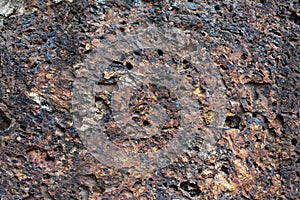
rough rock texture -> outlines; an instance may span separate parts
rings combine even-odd
[[[0,199],[7,199],[300,199],[300,149],[299,62],[300,8],[299,1],[270,0],[238,1],[227,0],[222,2],[208,0],[126,1],[84,0],[62,1],[58,3],[44,0],[33,0],[24,2],[24,14],[13,13],[11,6],[0,1],[2,9],[0,14],[8,17],[1,17],[0,38]],[[125,30],[147,24],[165,27],[175,27],[193,32],[209,50],[215,67],[220,73],[226,89],[227,115],[221,136],[216,145],[201,148],[201,138],[192,138],[189,151],[181,154],[167,166],[150,173],[134,174],[108,167],[92,156],[84,146],[73,123],[72,114],[72,84],[75,78],[75,71],[90,53],[104,40]]]
[[[7,17],[15,11],[20,11],[19,8],[20,10],[23,4],[23,0],[0,0],[0,15]]]

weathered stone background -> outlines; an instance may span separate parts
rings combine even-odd
[[[60,1],[48,1],[44,0],[16,1],[0,1],[0,110],[0,199],[247,199],[300,199],[300,143],[299,132],[300,127],[299,71],[300,2],[296,0],[215,1],[208,0],[124,1],[86,0]],[[105,166],[91,156],[83,145],[73,124],[71,104],[72,92],[75,70],[89,53],[100,44],[103,38],[143,24],[154,24],[158,26],[173,27],[190,30],[199,35],[202,41],[210,51],[215,68],[219,70],[227,90],[226,95],[228,101],[226,121],[221,138],[211,149],[206,149],[210,156],[203,156],[198,145],[202,142],[195,138],[189,151],[178,155],[178,159],[165,168],[146,174],[131,174]]]

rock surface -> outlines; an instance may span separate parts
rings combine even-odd
[[[14,11],[19,10],[23,3],[23,0],[0,0],[0,15],[7,17],[13,13]]]
[[[231,1],[194,0],[146,1],[79,0],[63,1],[34,0],[24,2],[24,12],[17,12],[21,1],[0,1],[2,25],[0,27],[0,199],[212,199],[300,199],[300,142],[299,78],[300,68],[299,64],[300,8],[299,1],[262,0],[248,1],[243,0]],[[209,51],[214,70],[218,72],[225,87],[226,111],[225,122],[215,144],[205,143],[203,139],[205,128],[218,114],[207,109],[206,98],[209,94],[207,85],[186,61],[182,61],[187,78],[196,85],[194,92],[204,110],[201,116],[203,123],[199,127],[201,134],[196,134],[188,141],[189,149],[180,154],[166,166],[150,172],[132,173],[126,169],[117,169],[107,166],[93,156],[83,144],[73,120],[72,97],[72,90],[77,71],[84,65],[87,57],[93,55],[95,50],[116,36],[133,29],[150,25],[161,27],[172,27],[181,29],[199,40],[203,46]],[[134,64],[123,61],[116,62],[109,67],[100,83],[108,87],[116,82],[123,69],[133,68]],[[109,93],[102,92],[96,98],[99,117],[109,113]],[[157,55],[147,54],[149,60],[154,59],[167,63],[168,55],[156,50]],[[115,135],[110,135],[112,142],[125,146],[125,142],[116,130]],[[149,148],[162,148],[167,139],[156,145],[154,141]],[[179,126],[178,121],[174,120],[168,124],[172,128]]]

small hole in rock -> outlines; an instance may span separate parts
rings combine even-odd
[[[129,70],[133,69],[133,65],[129,62],[126,62],[126,66],[128,70]]]
[[[187,181],[185,182],[180,183],[180,188],[188,192],[192,198],[193,197],[198,196],[201,192],[198,187],[196,183],[192,183]]]
[[[274,121],[274,123],[278,125],[278,126],[282,126],[284,123],[284,119],[282,115],[277,115]]]
[[[9,128],[10,124],[11,126],[11,121],[5,114],[1,109],[0,111],[0,130],[4,130],[8,128]]]
[[[184,69],[188,69],[189,67],[189,65],[187,64],[183,66]]]
[[[223,165],[220,170],[227,174],[228,176],[229,172],[228,168]]]
[[[20,125],[20,127],[22,130],[26,130],[26,125]]]
[[[296,146],[297,145],[297,141],[294,137],[291,141],[292,145]]]
[[[260,0],[260,3],[265,4],[266,2],[266,0]]]
[[[135,182],[133,186],[133,188],[138,188],[141,184],[142,182],[139,180]]]
[[[239,125],[241,121],[241,118],[238,116],[227,116],[227,117],[225,121],[225,122],[228,127],[235,128],[239,128]]]
[[[181,62],[184,64],[188,64],[189,62],[185,59]]]
[[[47,173],[48,174],[43,174],[43,178],[45,179],[49,179],[50,177],[51,176]]]
[[[291,18],[294,22],[295,24],[300,25],[300,18],[297,14],[296,12],[293,12],[291,16]]]
[[[150,122],[146,120],[143,121],[143,126],[147,126],[150,125]]]
[[[131,119],[135,122],[138,122],[139,120],[139,118],[138,117],[134,117]]]
[[[50,157],[47,153],[47,155],[45,159],[47,161],[49,161],[54,162],[55,160],[55,158],[54,157]]]
[[[224,70],[227,70],[227,67],[223,65],[220,65],[220,68]]]
[[[163,51],[160,49],[158,49],[157,52],[159,56],[163,56]]]
[[[176,191],[180,190],[178,188],[178,186],[172,184],[172,185],[169,186],[169,188],[171,188],[175,190]]]
[[[241,59],[246,60],[247,58],[247,54],[244,53],[241,55]]]
[[[198,146],[194,146],[193,149],[195,151],[200,151],[200,148]]]
[[[141,50],[137,50],[133,52],[134,54],[139,56],[143,55],[143,52]]]

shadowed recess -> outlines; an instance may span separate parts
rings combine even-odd
[[[11,123],[11,121],[5,114],[1,109],[0,112],[0,130],[2,130],[2,131],[8,128],[9,128],[9,127]]]

